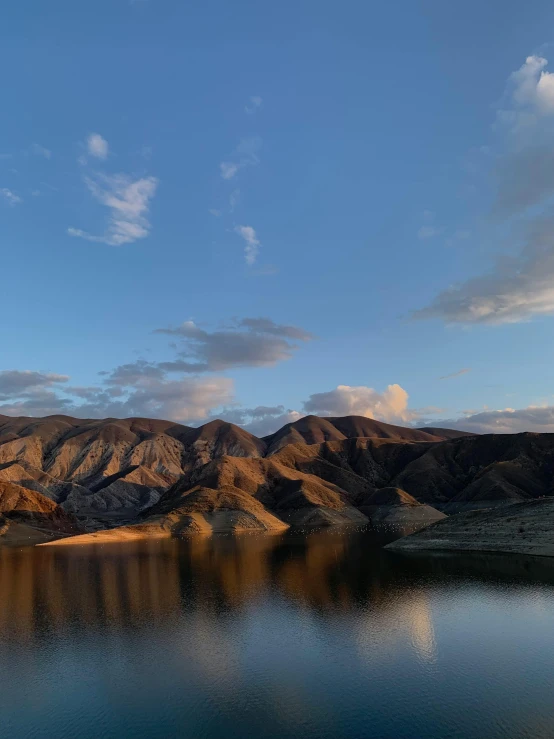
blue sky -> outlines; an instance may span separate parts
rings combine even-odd
[[[394,2],[180,2],[168,0],[112,0],[90,4],[58,1],[21,3],[4,11],[0,29],[5,81],[0,126],[0,225],[3,248],[4,319],[1,330],[0,413],[12,415],[159,416],[195,424],[220,415],[263,434],[307,412],[336,415],[359,413],[398,423],[446,423],[483,431],[553,430],[554,210],[554,49],[548,29],[553,27],[554,9],[548,2]]]

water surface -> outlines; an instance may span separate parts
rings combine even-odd
[[[334,530],[297,534],[199,537],[184,541],[155,541],[91,547],[0,549],[0,737],[8,739],[243,739],[249,738],[378,739],[544,739],[554,737],[554,561],[513,556],[411,557],[381,551],[382,538],[370,531]]]

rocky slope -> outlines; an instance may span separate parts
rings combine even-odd
[[[393,551],[410,552],[441,550],[450,551],[471,551],[517,553],[544,556],[554,556],[554,498],[544,498],[536,500],[484,510],[474,510],[451,516],[415,533],[388,544],[386,548]]]
[[[116,514],[133,515],[157,502],[163,492],[184,476],[190,475],[207,463],[224,455],[253,458],[269,456],[290,442],[313,443],[329,440],[341,440],[363,436],[382,437],[408,441],[439,441],[438,429],[431,435],[424,431],[397,427],[364,418],[355,417],[324,419],[311,416],[289,425],[271,437],[259,439],[235,425],[215,420],[196,429],[165,421],[138,418],[124,419],[84,420],[60,415],[37,419],[0,416],[0,481],[11,481],[46,495],[69,511],[83,515]]]
[[[216,420],[198,428],[148,419],[79,420],[59,415],[41,419],[0,417],[0,482],[11,482],[45,497],[69,514],[77,515],[90,531],[118,526],[135,537],[138,527],[152,535],[179,535],[187,531],[238,531],[255,528],[274,532],[288,526],[325,525],[344,523],[431,521],[457,511],[525,501],[554,494],[554,434],[532,434],[475,436],[449,430],[403,428],[360,417],[324,418],[308,416],[261,440],[232,424]]]
[[[76,519],[47,497],[37,492],[9,482],[0,482],[0,543],[17,545],[43,542],[48,541],[55,537],[79,535],[83,530]]]

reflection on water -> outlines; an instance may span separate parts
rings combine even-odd
[[[379,737],[544,738],[554,736],[554,586],[554,562],[547,559],[498,556],[460,556],[407,557],[382,551],[383,539],[373,532],[332,530],[302,534],[225,536],[80,547],[17,549],[0,548],[0,736],[12,739],[81,739],[201,737]]]

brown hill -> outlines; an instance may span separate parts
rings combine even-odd
[[[79,534],[82,530],[76,519],[51,500],[37,492],[9,482],[0,482],[0,542],[17,544],[24,543],[37,543],[50,540],[54,536],[72,535]]]
[[[484,510],[474,510],[446,518],[413,535],[402,538],[388,545],[387,549],[402,552],[413,552],[435,550],[503,552],[510,553],[520,553],[545,556],[554,556],[554,498],[542,498],[536,500]]]
[[[302,418],[297,421],[286,425],[274,434],[263,438],[267,445],[267,454],[274,453],[288,444],[305,443],[310,444],[321,443],[325,441],[338,441],[350,438],[368,437],[375,438],[384,438],[407,441],[441,441],[447,438],[453,438],[466,434],[452,430],[434,429],[430,431],[423,429],[415,429],[396,426],[362,416],[330,417],[323,418],[311,415]]]
[[[431,431],[399,427],[360,417],[328,418],[306,417],[261,440],[229,422],[213,421],[198,428],[148,419],[122,419],[84,420],[55,416],[41,419],[0,417],[0,483],[12,483],[41,498],[29,498],[29,505],[44,514],[42,496],[65,512],[79,516],[91,530],[125,523],[148,531],[174,535],[187,531],[238,530],[255,527],[273,531],[289,525],[319,525],[377,520],[386,508],[391,516],[423,514],[422,504],[428,506],[427,515],[438,516],[431,508],[449,513],[554,495],[554,434],[472,435],[435,428]]]

